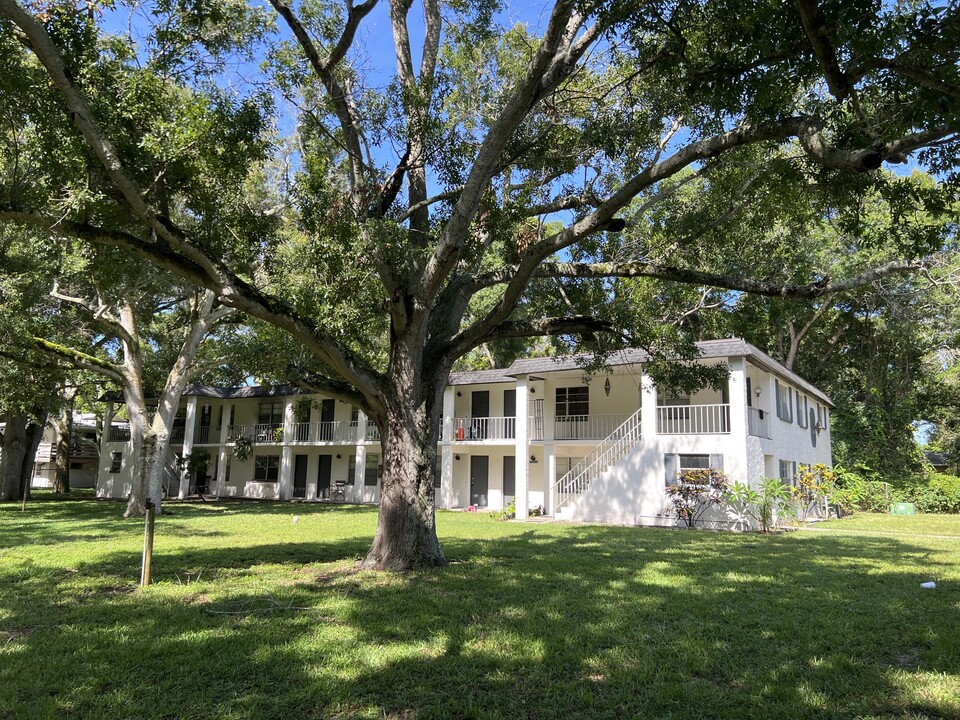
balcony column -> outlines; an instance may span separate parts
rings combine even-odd
[[[439,471],[441,476],[439,488],[435,488],[435,496],[434,501],[435,507],[440,507],[445,508],[454,506],[453,495],[453,450],[452,445],[448,443],[443,443],[439,449],[440,463]]]
[[[293,450],[290,444],[293,440],[294,434],[295,412],[295,397],[285,398],[284,404],[283,425],[281,456],[279,475],[279,499],[289,501],[292,497],[292,466]]]
[[[198,401],[198,396],[192,396],[188,398],[186,412],[182,453],[183,463],[180,470],[181,476],[180,488],[178,498],[182,500],[189,494],[190,476],[188,461],[193,449],[196,420],[196,413]]]
[[[544,461],[543,465],[545,493],[545,514],[553,516],[556,503],[556,458],[555,447],[553,443],[544,443]]]
[[[641,412],[641,437],[646,439],[651,438],[657,435],[657,415],[658,411],[657,402],[657,392],[652,378],[643,370],[641,376],[640,392]]]
[[[368,421],[366,416],[362,411],[358,413],[357,428],[357,435],[354,442],[359,445],[366,442],[367,432],[367,425]]]
[[[362,444],[357,446],[355,458],[354,491],[353,501],[357,503],[361,503],[365,501],[364,493],[365,489],[365,475],[367,446]]]
[[[445,387],[443,398],[442,417],[442,428],[441,441],[446,442],[452,441],[453,437],[453,422],[455,410],[455,391],[453,387],[449,385]]]
[[[115,407],[113,402],[107,402],[103,419],[103,425],[101,433],[101,459],[109,456],[106,447],[110,440],[110,435],[112,428],[113,419],[115,411]]]
[[[232,403],[225,403],[223,406],[223,422],[221,423],[219,443],[219,458],[217,467],[216,490],[216,495],[218,498],[224,493],[226,478],[226,466],[228,461],[230,450],[228,446],[230,434],[230,427],[229,423],[232,412]]]
[[[735,480],[749,480],[749,473],[747,447],[748,427],[747,382],[746,363],[743,357],[729,358],[729,429],[730,435],[729,452],[733,453],[730,463],[723,468]]]
[[[529,417],[529,381],[527,376],[522,376],[517,379],[516,390],[516,409],[517,413],[515,447],[515,497],[516,519],[528,519],[529,513],[528,482],[529,472],[529,444],[528,439]]]

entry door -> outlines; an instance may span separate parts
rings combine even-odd
[[[293,496],[295,498],[304,498],[306,494],[306,488],[307,468],[308,456],[304,454],[297,454],[295,458]]]
[[[503,483],[504,505],[507,505],[515,499],[515,456],[504,456],[503,461]]]
[[[482,507],[487,507],[489,459],[488,456],[471,456],[470,465],[470,504]]]
[[[512,439],[516,437],[516,389],[504,390],[504,401],[505,431],[505,439]]]
[[[490,399],[489,396],[489,391],[474,391],[471,395],[472,437],[475,439],[485,439],[488,435],[488,423]]]
[[[319,440],[322,441],[331,441],[334,439],[333,435],[335,408],[335,400],[331,399],[325,399],[321,402]]]
[[[323,454],[318,457],[319,463],[318,463],[317,486],[316,495],[318,499],[329,499],[330,495],[332,468],[332,456],[328,454]]]

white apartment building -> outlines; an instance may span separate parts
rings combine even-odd
[[[520,359],[507,369],[452,373],[445,391],[436,492],[436,507],[499,509],[514,501],[520,519],[536,506],[558,518],[629,524],[670,523],[666,490],[685,469],[711,467],[723,470],[731,479],[757,484],[764,476],[792,480],[798,464],[831,463],[830,399],[821,391],[740,338],[699,342],[700,362],[727,366],[727,384],[717,391],[708,387],[686,397],[660,393],[644,370],[648,356],[641,350],[622,351],[609,358],[610,371],[585,377],[578,357]],[[381,472],[379,430],[355,407],[331,398],[303,393],[290,386],[217,388],[196,385],[187,390],[173,436],[174,453],[168,472],[167,494],[183,496],[198,491],[219,497],[377,503]],[[130,492],[129,433],[113,423],[113,404],[107,408],[97,490],[102,497],[125,497]],[[206,471],[191,478],[177,458],[198,454],[210,457]],[[236,437],[248,438],[253,445],[249,458],[237,459]]]

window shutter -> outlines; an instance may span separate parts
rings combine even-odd
[[[717,470],[723,472],[723,462],[724,456],[721,454],[710,454],[710,467]]]
[[[676,483],[679,470],[679,454],[664,454],[665,478],[665,486],[669,486]]]

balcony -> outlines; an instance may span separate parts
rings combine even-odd
[[[748,410],[748,434],[752,436],[771,439],[770,428],[770,413],[759,409],[750,407]]]
[[[479,417],[469,418],[453,418],[453,440],[458,442],[488,440],[495,440],[516,439],[516,417]]]
[[[691,435],[728,434],[730,430],[730,415],[729,404],[705,405],[657,406],[657,433],[663,435]]]
[[[357,439],[357,424],[347,421],[330,421],[326,422],[306,423],[296,423],[293,428],[293,442],[302,443],[355,443]]]
[[[233,425],[228,427],[228,438],[244,437],[252,440],[257,443],[269,443],[276,442],[276,431],[283,428],[282,424],[267,423],[269,424]]]

